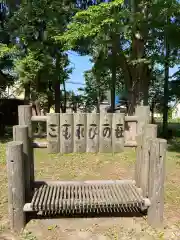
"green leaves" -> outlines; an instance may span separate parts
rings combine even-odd
[[[77,12],[75,16],[72,18],[72,22],[67,26],[67,31],[62,35],[58,35],[54,37],[57,42],[60,42],[65,44],[65,49],[69,49],[74,47],[77,43],[78,40],[96,37],[99,35],[110,32],[114,30],[114,25],[116,29],[119,26],[123,26],[124,24],[121,18],[124,18],[126,14],[127,16],[128,10],[123,10],[121,9],[123,2],[122,0],[116,0],[109,3],[102,3],[98,5],[89,7],[87,10]]]

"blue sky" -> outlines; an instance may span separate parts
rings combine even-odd
[[[72,90],[76,93],[78,93],[77,89],[81,87],[83,87],[84,79],[83,75],[84,71],[91,69],[92,65],[92,64],[89,60],[89,56],[80,56],[75,52],[69,52],[69,57],[71,64],[71,65],[74,69],[68,81],[69,82],[79,83],[77,84],[67,83],[66,85],[67,91]],[[178,67],[174,67],[176,68],[170,69],[170,75],[171,75],[178,70]]]
[[[78,84],[67,83],[66,85],[66,89],[69,90],[67,91],[72,90],[77,93],[77,89],[81,87],[83,87],[84,79],[83,74],[85,73],[83,72],[92,68],[92,64],[89,59],[90,59],[89,56],[80,56],[75,52],[69,52],[69,57],[71,64],[72,69],[73,67],[73,71],[71,75],[69,80],[67,81],[69,82],[80,83]]]

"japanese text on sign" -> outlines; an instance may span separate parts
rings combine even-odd
[[[80,141],[80,139],[85,137],[84,130],[85,132],[84,125],[82,124],[77,124],[76,127],[77,127],[76,130],[76,136]]]
[[[97,134],[98,136],[98,128],[96,124],[90,124],[90,129],[89,127],[88,135],[89,139],[93,139],[92,140],[94,139]]]
[[[123,136],[123,132],[124,132],[123,128],[123,124],[116,124],[115,135],[116,138],[122,138]]]
[[[111,136],[111,129],[109,124],[105,124],[101,125],[103,126],[103,132],[102,133],[103,137],[105,137],[110,138]]]
[[[48,126],[49,130],[48,133],[50,137],[55,138],[58,136],[57,129],[57,125],[55,124],[49,124]]]
[[[64,136],[65,140],[69,140],[71,138],[70,127],[72,125],[68,124],[63,124],[62,126],[63,130],[62,131],[62,135]]]

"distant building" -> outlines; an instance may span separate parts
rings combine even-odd
[[[175,119],[180,118],[180,102],[177,102],[175,106],[173,107],[172,114],[172,119]]]

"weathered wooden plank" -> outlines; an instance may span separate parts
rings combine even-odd
[[[124,147],[131,147],[136,148],[137,146],[137,141],[127,141],[126,143],[125,141]]]
[[[135,181],[134,180],[130,180],[129,179],[125,180],[93,180],[77,181],[50,181],[52,180],[48,181],[35,181],[35,187],[38,187],[42,185],[84,185],[88,184],[86,185],[95,184],[103,184],[101,185],[106,184],[131,184],[135,185]]]
[[[138,122],[138,116],[125,116],[125,122]]]
[[[141,134],[143,131],[144,126],[150,122],[150,107],[148,106],[137,106],[135,110],[135,116],[139,117],[138,118],[137,133],[137,135]]]
[[[60,114],[58,113],[49,113],[47,116],[47,131],[48,151],[50,153],[59,153],[60,151]]]
[[[125,140],[124,137],[124,122],[125,114],[121,113],[114,113],[112,116],[112,151],[115,152],[122,152],[124,149]]]
[[[102,152],[112,152],[112,113],[108,113],[104,112],[106,113],[100,113],[100,127],[99,144],[99,151]]]
[[[157,125],[155,124],[147,124],[144,129],[144,135],[145,137],[156,138],[157,136]]]
[[[34,141],[33,144],[33,148],[47,148],[48,144],[48,142],[40,142]]]
[[[34,178],[34,155],[32,145],[33,140],[32,129],[32,124],[31,120],[32,114],[32,107],[29,105],[21,105],[19,106],[18,107],[18,111],[19,125],[27,125],[28,127],[28,132],[30,148],[29,158],[30,160],[30,170],[31,186],[33,186]],[[33,191],[32,187],[31,188]]]
[[[144,127],[143,139],[142,148],[141,164],[140,181],[140,187],[141,187],[143,192],[143,196],[146,197],[148,196],[148,183],[149,179],[148,175],[149,173],[150,149],[150,139],[155,139],[157,136],[157,125],[151,124],[146,124]]]
[[[73,113],[74,119],[74,152],[86,152],[86,122],[87,124],[86,118],[86,114],[84,113],[75,113],[74,115]]]
[[[60,114],[60,147],[60,152],[63,153],[72,153],[73,151],[73,126],[74,128],[73,121],[73,114],[71,113],[64,113]]]
[[[31,121],[38,122],[46,122],[47,120],[47,116],[32,116],[31,119]]]
[[[18,115],[19,125],[24,125],[22,126],[27,125],[28,127],[28,129],[29,137],[32,138],[32,124],[31,120],[32,116],[32,107],[29,105],[19,105],[18,108]]]
[[[87,137],[87,144],[86,151],[89,152],[98,152],[99,150],[99,133],[100,115],[95,113],[87,113],[87,133],[86,131]]]
[[[7,143],[7,147],[6,156],[7,164],[8,186],[8,208],[10,225],[12,230],[19,233],[25,226],[26,221],[25,216],[25,212],[24,214],[23,209],[25,202],[25,186],[24,175],[23,150],[23,146],[22,142],[17,142],[19,141],[13,142],[15,141]]]
[[[159,227],[162,226],[163,221],[164,203],[164,191],[165,171],[165,162],[167,145],[167,141],[163,139],[154,139],[151,141],[150,160],[149,183],[149,193],[148,191],[150,202],[151,200],[151,205],[148,210],[148,222],[151,226],[155,227]]]
[[[13,126],[13,141],[21,141],[23,144],[24,165],[24,171],[25,189],[25,201],[28,202],[31,198],[32,197],[31,184],[30,169],[31,169],[30,148],[31,148],[28,135],[28,126],[16,125],[18,126]]]
[[[145,197],[149,196],[148,195],[148,178],[149,168],[149,164],[150,158],[149,160],[150,148],[150,142],[151,138],[145,137],[143,136],[142,152],[141,159],[141,163],[140,167],[141,169],[140,174],[139,178],[140,176],[140,187],[142,190],[144,198]]]
[[[142,166],[141,168],[142,164],[142,149],[143,139],[143,135],[141,134],[142,135],[138,135],[137,138],[137,144],[136,155],[135,170],[135,177],[136,185],[139,189],[141,187],[140,176],[141,176]]]
[[[125,128],[124,132],[125,144],[129,142],[134,142],[136,141],[137,133],[137,121],[125,121],[125,125],[124,128]]]

